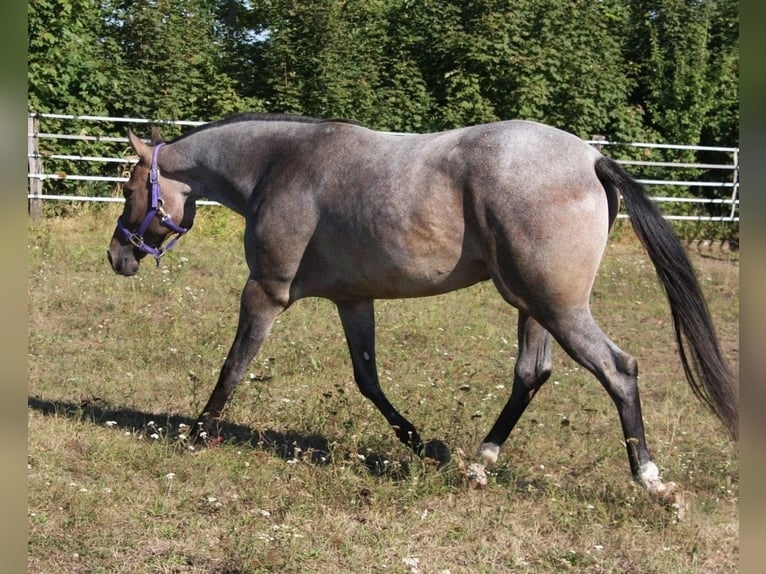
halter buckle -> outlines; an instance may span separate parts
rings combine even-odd
[[[142,237],[136,234],[130,234],[128,238],[131,244],[137,248],[139,249],[143,249],[144,243],[144,241]]]

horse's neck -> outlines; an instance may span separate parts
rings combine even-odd
[[[256,183],[261,177],[258,162],[249,160],[247,139],[220,137],[212,138],[213,134],[204,134],[206,137],[197,141],[188,141],[183,143],[184,147],[178,151],[186,159],[182,168],[190,177],[193,182],[192,192],[195,196],[215,201],[243,215]],[[224,154],[219,150],[225,150]]]

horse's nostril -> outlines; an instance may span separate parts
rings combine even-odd
[[[113,267],[114,265],[111,252],[109,251],[111,250],[107,250],[107,258],[111,266]]]

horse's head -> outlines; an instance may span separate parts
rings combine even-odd
[[[130,131],[128,135],[132,148],[140,158],[124,187],[125,205],[114,232],[107,253],[108,259],[114,271],[126,276],[132,276],[138,272],[140,260],[148,254],[158,260],[192,225],[195,213],[195,202],[189,199],[189,186],[167,174],[162,173],[160,166],[163,162],[163,152],[167,152],[157,130],[152,133],[152,145],[148,145]],[[163,249],[162,244],[169,235],[175,236]]]

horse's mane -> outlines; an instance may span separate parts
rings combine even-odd
[[[220,119],[199,126],[173,140],[175,142],[205,130],[231,124],[256,121],[265,122],[282,122],[305,123],[314,124],[332,122],[346,123],[356,125],[361,125],[354,120],[337,118],[325,119],[293,114],[250,112],[244,112],[231,114]]]

